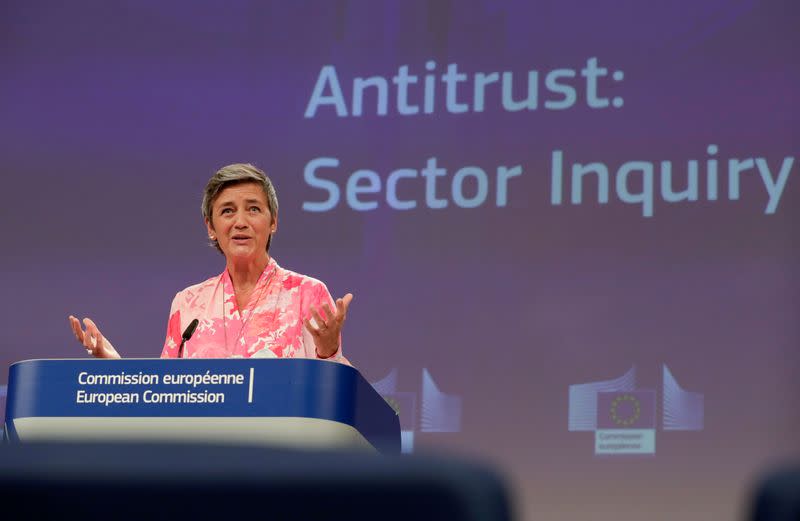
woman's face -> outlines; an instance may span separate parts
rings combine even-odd
[[[224,188],[217,196],[213,202],[211,210],[211,219],[206,223],[210,237],[216,238],[227,260],[257,259],[260,255],[266,256],[266,245],[270,234],[276,230],[277,222],[270,213],[264,191],[258,183],[245,182]]]

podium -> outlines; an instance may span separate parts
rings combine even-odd
[[[354,368],[336,362],[308,359],[66,359],[62,360],[29,360],[13,364],[9,371],[5,429],[7,442],[172,442],[261,445],[265,447],[363,450],[388,454],[400,454],[399,416]]]
[[[335,362],[305,359],[83,359],[79,360],[33,360],[16,363],[10,367],[5,425],[8,443],[0,445],[0,500],[8,511],[23,511],[29,519],[67,519],[137,521],[145,519],[208,521],[230,518],[306,519],[407,521],[419,517],[457,521],[510,521],[513,515],[507,487],[497,472],[485,466],[456,458],[401,455],[399,416],[354,368]]]

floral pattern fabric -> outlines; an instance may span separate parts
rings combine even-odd
[[[311,305],[319,309],[326,303],[335,309],[335,304],[325,285],[319,280],[281,268],[274,259],[270,260],[259,279],[244,310],[238,308],[232,282],[227,269],[221,274],[177,293],[172,303],[162,358],[177,358],[183,331],[194,318],[199,320],[196,330],[183,347],[183,358],[214,358],[287,357],[317,358],[314,341],[304,324],[304,318],[311,318]],[[350,364],[342,355],[340,337],[340,346],[336,353],[328,359]]]

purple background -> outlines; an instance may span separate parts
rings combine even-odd
[[[519,2],[337,2],[4,2],[0,8],[0,114],[4,239],[0,279],[5,294],[0,332],[5,365],[21,359],[83,356],[67,327],[67,314],[92,317],[125,356],[157,356],[162,346],[169,304],[176,291],[222,271],[224,259],[207,246],[199,209],[202,187],[217,167],[234,162],[253,162],[265,169],[276,184],[282,208],[272,254],[283,266],[324,280],[334,295],[356,294],[344,333],[346,354],[371,382],[398,368],[400,391],[419,391],[421,368],[428,368],[441,391],[463,398],[462,433],[419,435],[417,448],[438,448],[479,457],[498,465],[512,480],[522,516],[529,519],[654,520],[730,519],[740,513],[753,479],[768,466],[797,453],[800,436],[798,328],[800,251],[796,230],[800,185],[795,163],[776,214],[765,216],[766,195],[757,173],[743,174],[741,200],[729,202],[722,174],[719,201],[656,205],[654,218],[644,219],[638,205],[624,205],[612,195],[610,204],[550,205],[549,153],[557,148],[579,163],[672,160],[677,187],[685,182],[687,159],[705,160],[708,144],[719,146],[720,172],[730,157],[765,157],[773,168],[796,153],[799,129],[798,3],[712,0],[661,3],[565,1]],[[624,97],[622,109],[506,112],[490,97],[484,113],[448,114],[441,103],[433,115],[338,118],[324,109],[313,120],[302,117],[321,66],[333,63],[345,83],[354,76],[393,75],[401,64],[420,75],[428,59],[472,73],[580,68],[594,55],[608,68],[626,72],[623,83],[605,83],[607,95]],[[447,169],[521,164],[525,174],[511,181],[507,208],[429,210],[356,212],[342,204],[327,214],[302,212],[302,201],[319,201],[322,194],[303,182],[303,166],[320,155],[340,158],[337,182],[359,167],[377,171],[383,179],[397,167],[421,168],[432,155]],[[661,389],[661,364],[667,364],[683,388],[705,394],[705,431],[658,433],[655,459],[593,458],[593,433],[567,433],[567,388],[572,384],[615,378],[636,364],[639,387]]]

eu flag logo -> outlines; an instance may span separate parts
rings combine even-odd
[[[655,454],[655,392],[651,390],[628,390],[630,391],[597,392],[597,428],[595,432],[595,455],[650,455]]]
[[[654,390],[637,390],[635,391],[611,392],[598,392],[597,397],[597,416],[597,429],[655,429],[655,411],[656,403]]]

